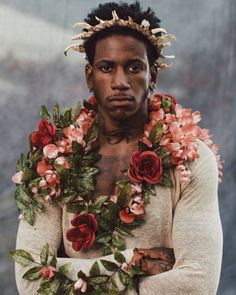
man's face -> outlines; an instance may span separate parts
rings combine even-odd
[[[116,35],[97,41],[95,49],[94,66],[88,65],[86,67],[86,74],[88,86],[94,90],[94,94],[98,104],[99,110],[106,119],[107,116],[113,119],[121,120],[130,118],[139,112],[141,113],[147,109],[146,102],[149,87],[151,80],[156,80],[156,73],[151,74],[145,45],[144,43],[131,36]]]

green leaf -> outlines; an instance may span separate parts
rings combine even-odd
[[[100,275],[100,271],[99,266],[97,261],[95,261],[92,267],[93,268],[91,268],[89,273],[91,277],[94,277]]]
[[[50,266],[52,266],[56,267],[57,261],[56,257],[57,256],[53,255],[50,262],[49,263]]]
[[[50,287],[51,283],[51,282],[47,280],[43,280],[40,284],[40,286],[38,290],[37,289],[37,294],[47,295],[51,295]]]
[[[41,119],[49,120],[51,117],[49,112],[46,106],[44,105],[41,106],[40,115]]]
[[[116,295],[120,294],[120,293],[116,284],[117,283],[113,282],[115,281],[110,278],[106,285],[107,285],[108,293],[106,294],[112,295]]]
[[[98,129],[96,125],[94,124],[96,123],[93,123],[88,130],[86,135],[85,138],[84,137],[86,143],[89,144],[93,142],[97,138],[98,134]]]
[[[74,123],[77,119],[79,115],[81,109],[81,105],[79,101],[72,109],[72,120]]]
[[[68,202],[67,205],[67,211],[71,213],[81,213],[81,212],[86,210],[87,208],[87,206],[86,205],[82,205],[81,202],[82,201],[71,201],[73,202]]]
[[[117,262],[121,263],[125,263],[126,262],[126,258],[125,257],[120,251],[116,250],[114,253],[114,257]]]
[[[96,174],[100,171],[100,169],[96,167],[91,167],[87,166],[85,167],[81,167],[80,172],[82,177],[90,177]]]
[[[102,252],[104,256],[105,256],[109,255],[113,253],[112,250],[112,248],[107,244],[103,244],[102,247]]]
[[[123,285],[127,286],[132,284],[132,278],[129,276],[130,275],[121,269],[118,269],[118,272],[119,278]]]
[[[109,232],[105,232],[101,234],[96,237],[96,241],[99,243],[104,243],[104,244],[108,243],[111,239],[111,234]]]
[[[130,184],[128,184],[123,187],[122,187],[120,192],[118,196],[117,205],[122,209],[127,206],[132,196],[131,188]]]
[[[51,295],[55,295],[59,294],[58,290],[59,290],[61,283],[62,282],[58,279],[55,279],[55,277],[50,286]]]
[[[34,209],[28,209],[23,213],[25,213],[24,216],[27,221],[30,225],[34,225],[35,221],[35,214],[33,210]]]
[[[48,256],[49,250],[49,245],[47,242],[43,247],[41,251],[40,258],[41,263],[45,266],[47,265]]]
[[[69,271],[69,267],[71,264],[72,263],[67,263],[65,264],[60,267],[59,268],[58,272],[64,275],[68,275],[67,274]]]
[[[145,143],[140,140],[139,142],[138,140],[138,150],[140,151],[144,151],[149,150],[149,148]]]
[[[71,109],[67,109],[63,114],[63,115],[60,116],[60,120],[61,120],[63,128],[64,127],[68,127],[71,123]]]
[[[125,243],[123,239],[123,238],[120,237],[120,236],[113,234],[112,236],[112,240],[113,244],[117,247],[118,250],[124,250],[125,248]]]
[[[120,209],[118,205],[115,203],[111,201],[110,201],[107,206],[108,209],[111,215],[114,216],[113,219],[117,219],[117,218],[119,214]]]
[[[142,271],[139,265],[132,265],[130,271],[129,269],[129,273],[132,277],[136,275],[145,275],[145,272]]]
[[[80,271],[77,273],[77,277],[79,278],[83,278],[81,279],[86,280],[87,277],[84,272]]]
[[[57,102],[54,106],[53,111],[53,119],[56,124],[60,123],[59,122],[59,115],[60,117],[59,112],[59,106]]]
[[[43,268],[43,266],[36,266],[32,268],[27,271],[23,276],[23,278],[31,281],[39,279],[42,275],[41,271]]]
[[[30,205],[33,202],[31,198],[26,192],[26,188],[22,186],[19,186],[16,190],[15,195],[15,199],[17,200],[21,200]]]
[[[84,149],[82,145],[75,141],[73,141],[72,144],[72,148],[73,152],[78,153],[82,155],[83,155],[84,151]]]
[[[34,260],[30,253],[29,253],[26,251],[22,249],[17,249],[19,250],[14,250],[10,251],[10,254],[14,260],[16,262],[24,266],[26,266],[32,264],[33,261],[34,263]]]
[[[94,204],[99,210],[107,199],[108,197],[108,196],[100,196],[97,198],[96,199]]]
[[[173,185],[170,178],[165,174],[163,174],[162,177],[161,183],[160,184],[164,186],[171,187],[173,187]]]
[[[113,271],[117,270],[118,267],[116,263],[106,260],[100,260],[101,264],[102,263],[106,270],[111,271]]]
[[[120,235],[125,236],[133,236],[133,235],[130,230],[131,230],[130,228],[126,228],[125,225],[123,228],[123,224],[118,225],[115,229]]]
[[[45,211],[43,205],[39,202],[36,200],[34,200],[33,206],[40,212],[44,212]]]
[[[101,275],[96,277],[90,278],[89,279],[89,283],[94,284],[100,284],[107,283],[108,279],[109,281],[109,276],[105,275]]]
[[[152,128],[150,132],[149,138],[152,142],[153,143],[159,143],[162,137],[163,133],[163,124],[159,122],[155,124]]]
[[[25,155],[22,153],[21,153],[19,158],[17,162],[16,169],[17,172],[21,170],[24,171],[25,167],[26,167],[26,163],[27,159]]]

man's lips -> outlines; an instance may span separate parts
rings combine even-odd
[[[119,102],[134,101],[134,97],[130,96],[122,95],[118,95],[116,96],[112,96],[108,97],[108,101],[111,102]]]

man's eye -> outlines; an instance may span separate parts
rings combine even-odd
[[[136,73],[142,71],[143,67],[140,65],[131,65],[130,67],[129,65],[129,70],[132,72]]]
[[[111,72],[112,68],[111,67],[107,65],[104,65],[100,67],[100,70],[106,73]]]

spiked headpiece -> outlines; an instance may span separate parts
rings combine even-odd
[[[169,56],[163,55],[163,48],[171,46],[170,41],[176,37],[174,35],[168,34],[166,30],[162,28],[158,28],[150,29],[150,23],[146,19],[142,20],[141,25],[133,21],[132,17],[128,17],[128,20],[121,19],[117,14],[115,10],[112,13],[112,19],[108,20],[103,20],[96,17],[97,21],[99,22],[97,25],[93,26],[87,23],[83,22],[76,23],[73,27],[80,26],[84,31],[72,37],[72,40],[82,40],[82,43],[73,44],[67,47],[64,52],[67,56],[67,51],[71,49],[85,54],[84,42],[88,39],[94,34],[102,30],[110,27],[115,26],[127,27],[139,32],[145,36],[149,40],[156,50],[159,56],[156,63],[159,68],[167,68],[171,66],[163,62],[164,58],[174,58],[174,55]]]

